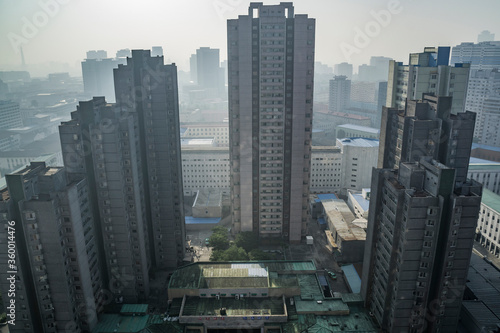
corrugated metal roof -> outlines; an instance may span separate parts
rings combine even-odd
[[[500,319],[500,272],[492,265],[488,263],[478,256],[473,253],[471,257],[471,261],[467,278],[467,282],[466,285],[475,296],[481,301]]]

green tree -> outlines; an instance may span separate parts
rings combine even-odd
[[[220,226],[216,226],[212,228],[213,235],[214,234],[222,234],[227,235],[228,233],[228,232],[227,228]]]
[[[214,250],[226,250],[229,246],[229,241],[228,237],[227,232],[225,234],[219,233],[214,233],[210,236],[209,241],[209,246],[210,246],[214,248]]]
[[[210,256],[210,261],[223,261],[223,257],[224,251],[222,250],[213,250]]]
[[[222,256],[223,261],[244,261],[249,259],[248,256],[247,252],[242,248],[235,245],[233,245],[226,250],[225,250]]]
[[[243,248],[248,252],[258,247],[259,245],[259,239],[257,234],[252,232],[242,232],[238,234],[237,234],[235,239],[235,243],[238,247],[242,247]]]
[[[252,260],[258,261],[265,260],[270,260],[272,259],[270,255],[267,253],[259,249],[254,249],[249,252],[248,253],[249,259]]]

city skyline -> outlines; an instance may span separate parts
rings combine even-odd
[[[22,3],[7,0],[0,3],[0,28],[1,70],[17,70],[21,68],[21,54],[17,47],[22,46],[26,65],[33,67],[37,64],[51,62],[57,63],[66,62],[71,73],[80,73],[80,64],[88,50],[101,49],[107,50],[111,58],[119,48],[146,49],[158,45],[163,47],[166,63],[176,62],[180,70],[189,71],[189,57],[197,48],[204,46],[220,49],[221,60],[226,59],[226,20],[244,12],[249,2],[237,0],[192,1],[186,4],[169,2],[160,4],[149,1],[140,7],[121,2],[109,1],[103,4],[92,1],[80,2],[64,0],[42,0],[38,2]],[[353,63],[356,71],[358,66],[369,62],[370,56],[385,56],[405,62],[408,53],[417,51],[427,46],[454,46],[464,42],[476,42],[478,34],[487,29],[493,33],[500,31],[500,22],[494,18],[500,4],[492,0],[483,0],[471,9],[467,1],[443,1],[432,4],[432,10],[423,2],[404,2],[397,0],[369,2],[365,0],[355,3],[341,3],[333,1],[316,1],[312,4],[302,0],[293,2],[298,12],[305,12],[317,19],[317,46],[315,60],[325,63],[332,67],[335,63],[348,62]],[[134,24],[140,18],[148,17],[146,26]],[[467,25],[459,23],[455,18],[464,16],[468,18]],[[179,27],[183,26],[183,34],[168,34]],[[264,4],[277,4],[279,1],[265,1]],[[420,20],[425,15],[425,26]],[[87,22],[80,17],[89,17]],[[110,15],[114,18],[110,26]],[[200,8],[196,12],[191,8]],[[442,15],[443,11],[451,15]]]

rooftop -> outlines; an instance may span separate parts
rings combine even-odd
[[[185,216],[185,223],[188,224],[217,224],[219,221],[220,223],[221,218],[202,218],[189,216]]]
[[[477,148],[494,151],[500,152],[500,147],[491,146],[483,144],[473,143],[472,142],[471,150],[477,149]]]
[[[328,217],[328,221],[332,224],[328,227],[333,231],[331,228],[335,229],[336,233],[344,240],[348,241],[361,240],[366,240],[366,232],[361,228],[353,224],[352,223],[355,219],[353,214],[343,200],[334,200],[327,202],[323,202],[323,206],[326,214]]]
[[[482,198],[481,203],[486,206],[494,210],[498,213],[500,214],[500,196],[489,190],[485,188],[483,188]]]
[[[192,207],[197,206],[207,207],[210,206],[221,206],[222,198],[222,194],[221,190],[217,189],[209,189],[205,190],[201,190],[197,191],[197,194]]]
[[[220,299],[212,298],[186,297],[186,301],[183,308],[182,316],[210,316],[221,315],[220,310],[222,308],[226,308],[227,316],[240,316],[281,315],[285,314],[285,309],[282,298],[268,298],[260,299],[257,303],[254,298],[245,298],[245,297],[238,299],[221,297]]]
[[[345,124],[337,126],[337,128],[344,128],[349,129],[366,132],[379,135],[378,134],[380,133],[380,129],[375,128],[371,127],[358,125],[350,124]]]
[[[362,194],[360,193],[358,194],[351,194],[351,195],[355,201],[359,204],[364,211],[368,211],[369,209],[369,205],[370,201],[364,198]]]
[[[214,144],[214,139],[213,137],[205,138],[183,138],[185,137],[181,138],[181,146],[188,145],[192,146],[196,145],[213,146]]]
[[[340,143],[345,146],[349,146],[368,147],[378,147],[379,145],[379,140],[374,139],[362,138],[358,138],[349,138],[337,139],[337,142]]]

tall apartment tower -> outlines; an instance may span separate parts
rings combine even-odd
[[[347,108],[349,104],[351,92],[351,81],[347,79],[347,76],[334,76],[334,79],[330,80],[329,93],[329,110],[333,112],[344,112],[345,108]]]
[[[340,75],[347,76],[347,79],[350,80],[352,79],[353,71],[353,65],[346,62],[342,62],[344,63],[336,64],[334,66],[334,74],[336,75]]]
[[[132,50],[132,58],[127,58],[127,64],[119,66],[114,72],[115,81],[116,103],[123,111],[133,112],[137,114],[138,122],[140,159],[142,164],[142,179],[144,186],[145,202],[149,233],[149,245],[152,253],[151,260],[153,267],[160,268],[173,268],[178,266],[184,258],[185,250],[185,229],[183,205],[183,195],[178,97],[177,70],[175,64],[164,65],[162,56],[151,58],[149,50]]]
[[[406,100],[421,100],[424,93],[430,93],[439,96],[453,96],[453,103],[451,112],[454,114],[464,111],[470,64],[456,64],[453,66],[449,66],[449,61],[450,47],[426,47],[422,53],[418,53],[410,54],[408,65],[404,65],[400,62],[392,60],[389,63],[389,69],[386,106],[405,110]]]
[[[500,68],[500,41],[485,41],[476,43],[466,42],[453,47],[451,55],[451,63],[469,63],[471,69],[484,69],[482,70]]]
[[[71,114],[73,120],[60,124],[60,136],[64,161],[67,171],[71,178],[87,178],[94,216],[98,223],[94,226],[99,232],[98,237],[101,261],[109,290],[118,298],[122,297],[124,302],[134,302],[147,299],[149,292],[149,280],[150,256],[142,171],[142,163],[140,159],[139,138],[137,127],[137,113],[122,112],[117,108],[107,103],[103,97],[94,97],[94,99],[86,102],[80,102],[76,111]]]
[[[95,237],[86,181],[68,181],[63,167],[48,167],[42,162],[33,162],[24,169],[6,176],[7,188],[1,191],[0,208],[0,230],[1,245],[6,247],[9,240],[15,239],[16,268],[8,265],[7,249],[0,251],[1,284],[4,303],[6,307],[15,300],[15,325],[9,326],[10,332],[76,332],[91,331],[97,323],[97,314],[102,308],[102,290]],[[15,296],[8,291],[13,289],[6,277],[15,275]]]
[[[235,232],[252,231],[263,237],[280,237],[291,242],[299,242],[305,233],[309,214],[308,209],[311,145],[315,28],[315,20],[305,15],[294,15],[293,3],[283,2],[277,5],[250,4],[248,15],[241,15],[238,19],[228,20],[228,55],[230,142],[232,215]]]
[[[466,179],[474,126],[475,114],[471,112],[451,114],[451,97],[438,98],[424,94],[424,101],[410,101],[404,110],[383,108],[379,168],[373,170],[370,203],[370,209],[364,258],[361,292],[368,307],[385,332],[455,332],[457,327],[481,200],[482,186],[478,182]]]
[[[88,54],[95,51],[89,51],[85,60],[81,62],[84,87],[85,94],[89,96],[104,96],[108,101],[115,102],[115,96],[113,78],[113,69],[118,67],[118,64],[122,64],[125,62],[125,58],[118,58],[114,59],[110,58],[106,58],[106,51],[97,51],[97,54]],[[104,54],[100,53],[104,52]]]

